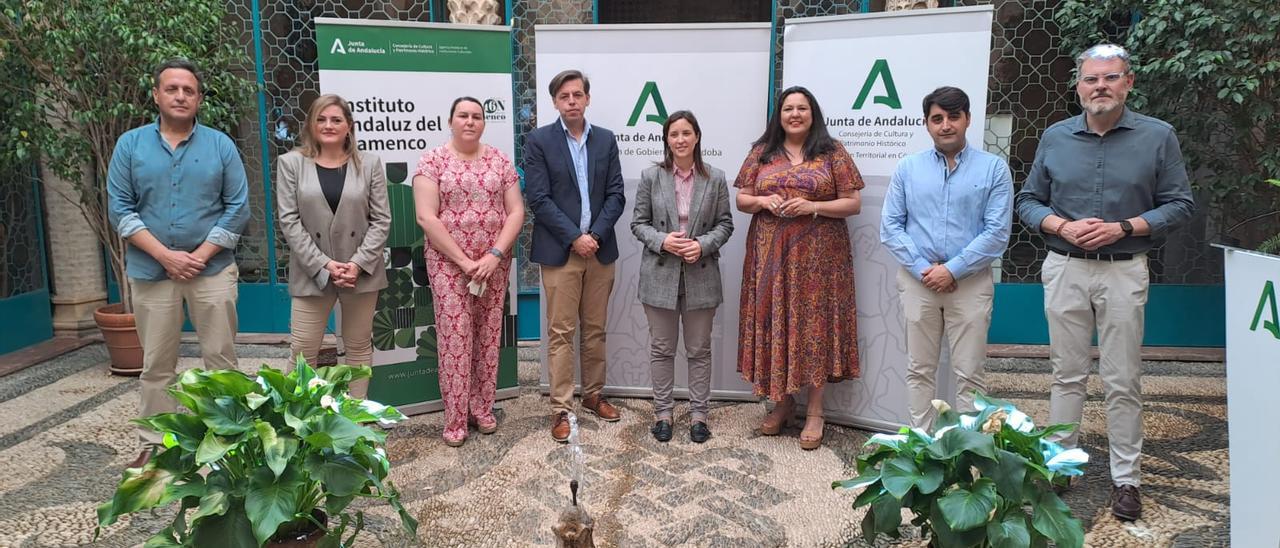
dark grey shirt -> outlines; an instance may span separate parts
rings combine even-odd
[[[1151,236],[1126,237],[1095,251],[1102,253],[1143,253],[1161,241],[1169,231],[1188,222],[1195,208],[1179,143],[1172,126],[1163,121],[1126,109],[1115,128],[1101,136],[1089,130],[1083,114],[1056,123],[1044,132],[1031,169],[1015,200],[1016,212],[1030,229],[1040,231],[1042,222],[1050,213],[1071,220],[1095,217],[1111,223],[1141,215],[1151,227]],[[1055,235],[1043,234],[1048,246],[1057,251],[1083,251]]]

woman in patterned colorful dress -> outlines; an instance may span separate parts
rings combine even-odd
[[[452,137],[448,143],[423,154],[413,178],[414,198],[418,223],[425,233],[427,267],[433,297],[438,345],[440,389],[445,406],[443,439],[447,445],[458,447],[466,441],[469,423],[486,435],[498,428],[492,409],[495,395],[500,341],[511,250],[524,221],[524,206],[514,165],[510,159],[498,149],[480,142],[485,128],[484,108],[476,98],[462,97],[455,100],[448,115]]]
[[[855,165],[841,144],[830,137],[817,102],[807,89],[797,86],[783,90],[762,136],[755,142],[733,185],[741,190],[735,199],[739,210],[754,215],[748,231],[741,292],[738,368],[745,380],[753,383],[756,396],[766,396],[776,404],[760,425],[763,435],[777,435],[795,412],[794,395],[808,387],[806,423],[800,434],[800,446],[807,450],[819,448],[823,437],[823,394],[826,384],[859,376],[852,250],[845,219],[861,210],[859,190],[865,185]]]

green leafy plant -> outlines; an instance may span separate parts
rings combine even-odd
[[[1280,173],[1280,124],[1275,121],[1280,108],[1280,14],[1272,0],[1064,0],[1055,13],[1064,51],[1073,54],[1104,40],[1125,46],[1132,53],[1136,84],[1128,103],[1139,111],[1172,123],[1177,131],[1198,196],[1211,213],[1213,236],[1242,247],[1253,247],[1274,233],[1275,220],[1280,219],[1280,198],[1257,175],[1261,173]]]
[[[77,206],[107,251],[124,306],[130,306],[130,288],[124,265],[125,244],[107,218],[106,171],[116,142],[125,131],[155,120],[151,71],[164,59],[183,56],[196,62],[204,74],[205,99],[198,115],[201,123],[233,135],[255,86],[238,72],[252,66],[240,42],[241,29],[227,23],[227,3],[223,0],[111,0],[0,0],[0,74],[0,93],[20,99],[4,110],[5,123],[0,132],[0,156],[11,156],[19,160],[40,159],[43,166],[70,184],[69,190],[57,185],[46,186]]]
[[[1280,231],[1259,245],[1258,250],[1265,253],[1280,254]],[[1280,189],[1280,179],[1268,179],[1266,182]]]
[[[402,526],[411,535],[416,535],[417,521],[407,513],[392,482],[387,479],[390,467],[385,451],[385,434],[369,423],[391,424],[406,418],[394,408],[347,395],[350,381],[371,377],[371,368],[340,365],[312,370],[300,357],[295,369],[288,374],[264,365],[253,378],[236,370],[188,370],[168,392],[191,413],[163,413],[134,421],[163,435],[163,443],[144,467],[126,469],[112,499],[98,507],[98,533],[123,515],[179,503],[173,522],[146,542],[147,548],[215,546],[230,547],[258,547],[272,539],[292,538],[318,528],[326,532],[320,547],[349,546],[364,524],[363,512],[349,507],[356,498],[384,499],[398,511]]]
[[[960,415],[940,400],[933,401],[938,412],[937,429],[932,434],[918,428],[904,428],[896,435],[876,434],[865,444],[872,449],[857,458],[857,477],[832,483],[833,488],[862,489],[852,507],[869,507],[860,527],[868,543],[881,534],[898,539],[903,507],[913,512],[912,524],[918,526],[931,545],[944,548],[982,546],[1007,547],[1044,546],[1048,540],[1063,548],[1083,546],[1083,528],[1054,490],[1054,485],[1065,485],[1068,476],[1080,475],[1088,455],[1080,449],[1064,450],[1059,444],[1045,440],[1048,435],[1073,430],[1073,425],[1056,425],[1040,429],[1011,403],[977,394],[975,400],[978,411]]]

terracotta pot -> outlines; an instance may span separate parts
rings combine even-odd
[[[143,366],[143,351],[137,332],[134,314],[125,312],[122,304],[117,303],[104,306],[94,311],[94,318],[103,335],[111,360],[110,371],[114,374],[128,376],[137,376],[141,374]]]
[[[324,531],[313,525],[304,533],[297,533],[290,538],[282,539],[274,538],[266,543],[264,547],[271,548],[315,548],[324,537]],[[312,515],[321,523],[327,523],[327,517],[321,510],[315,510]]]

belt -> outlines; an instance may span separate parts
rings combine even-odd
[[[1124,261],[1133,259],[1136,254],[1126,253],[1095,253],[1067,251],[1060,251],[1055,249],[1051,249],[1052,252],[1074,258],[1102,261]]]

